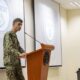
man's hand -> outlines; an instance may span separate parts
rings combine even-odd
[[[22,58],[26,58],[27,54],[28,53],[23,53],[19,55],[21,59]]]

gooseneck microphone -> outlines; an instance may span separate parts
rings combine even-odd
[[[41,44],[42,43],[38,40],[37,40],[33,37],[27,33],[25,31],[26,36],[27,35],[34,40]]]

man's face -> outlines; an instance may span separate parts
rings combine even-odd
[[[16,31],[20,31],[22,26],[22,23],[20,22],[15,22],[14,26]]]

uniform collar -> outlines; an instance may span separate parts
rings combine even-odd
[[[10,31],[12,35],[13,34],[15,37],[16,35],[16,33],[12,31]]]

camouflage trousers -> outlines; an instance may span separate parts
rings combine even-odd
[[[6,68],[7,80],[25,80],[23,74],[22,75],[22,70],[20,66],[18,67],[19,66],[15,67],[7,66]]]

